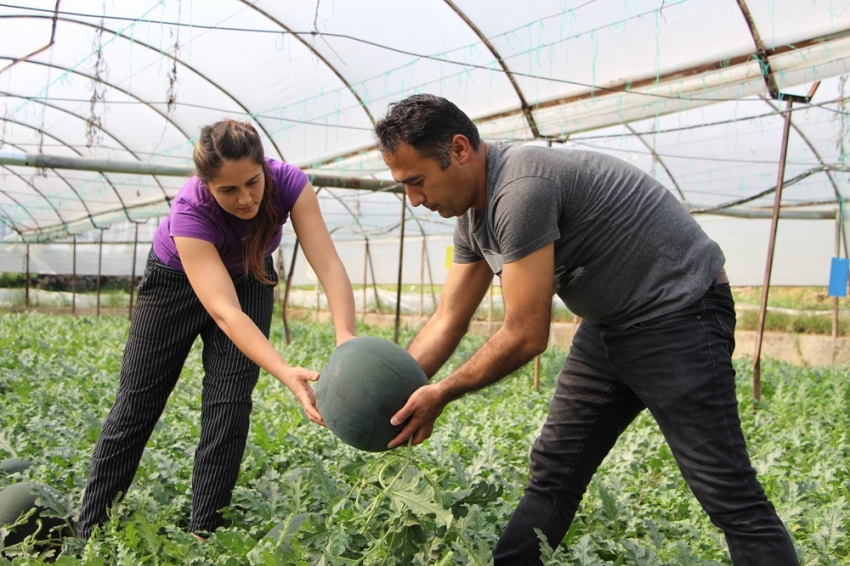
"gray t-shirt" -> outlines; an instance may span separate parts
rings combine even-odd
[[[600,153],[491,143],[487,159],[487,201],[483,212],[472,209],[458,218],[454,234],[454,262],[467,264],[485,259],[495,274],[501,276],[503,263],[512,263],[554,241],[555,269],[554,291],[573,312],[592,323],[624,327],[688,306],[703,295],[726,262],[722,252],[671,193],[649,175],[619,159]]]

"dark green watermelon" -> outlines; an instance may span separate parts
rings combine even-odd
[[[13,473],[23,472],[30,467],[30,463],[27,461],[16,457],[0,460],[0,471],[5,472],[10,474]]]
[[[421,367],[407,351],[390,341],[375,337],[357,337],[342,344],[331,355],[322,372],[316,388],[317,406],[329,429],[345,443],[362,450],[376,452],[387,450],[387,445],[402,429],[404,425],[392,426],[389,419],[403,406],[414,391],[429,383]]]
[[[7,528],[18,521],[20,517],[35,508],[36,512],[28,519],[26,523],[15,527],[7,534],[3,542],[8,547],[19,543],[29,536],[37,532],[36,539],[43,540],[57,536],[54,529],[62,527],[66,523],[61,519],[50,517],[40,518],[41,509],[36,505],[37,495],[33,492],[31,484],[24,482],[9,486],[0,492],[0,526]]]

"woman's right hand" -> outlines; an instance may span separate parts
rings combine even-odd
[[[326,427],[326,425],[321,415],[317,409],[315,391],[309,382],[318,380],[320,375],[318,372],[312,371],[302,367],[297,367],[289,366],[283,371],[281,376],[275,376],[278,380],[290,389],[303,408],[309,419],[313,422]]]

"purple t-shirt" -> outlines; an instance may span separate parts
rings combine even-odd
[[[178,192],[172,203],[170,213],[158,228],[153,240],[153,252],[160,261],[170,267],[184,271],[173,237],[190,237],[210,242],[214,245],[232,278],[245,273],[245,264],[243,238],[249,222],[223,210],[197,176],[193,176]],[[306,174],[297,167],[273,159],[265,158],[275,183],[274,203],[278,214],[278,224],[268,245],[266,255],[270,254],[279,246],[282,235],[282,228],[308,180]]]

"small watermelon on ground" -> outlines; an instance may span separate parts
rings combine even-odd
[[[376,452],[387,450],[387,445],[402,429],[404,425],[392,426],[389,419],[403,406],[414,391],[428,383],[427,377],[419,364],[406,350],[387,340],[375,337],[357,337],[344,343],[334,350],[323,370],[316,389],[317,407],[329,429],[344,442],[361,450]]]
[[[58,536],[58,532],[66,523],[62,519],[51,517],[41,517],[40,515],[43,509],[36,505],[37,496],[30,483],[23,482],[6,487],[0,493],[0,527],[9,532],[3,541],[4,547],[9,547],[23,541],[27,537],[36,533],[36,540],[44,540]],[[20,518],[32,509],[36,510],[23,524],[12,527]]]
[[[5,472],[9,474],[22,472],[30,467],[30,463],[26,460],[16,457],[0,460],[0,471]]]

